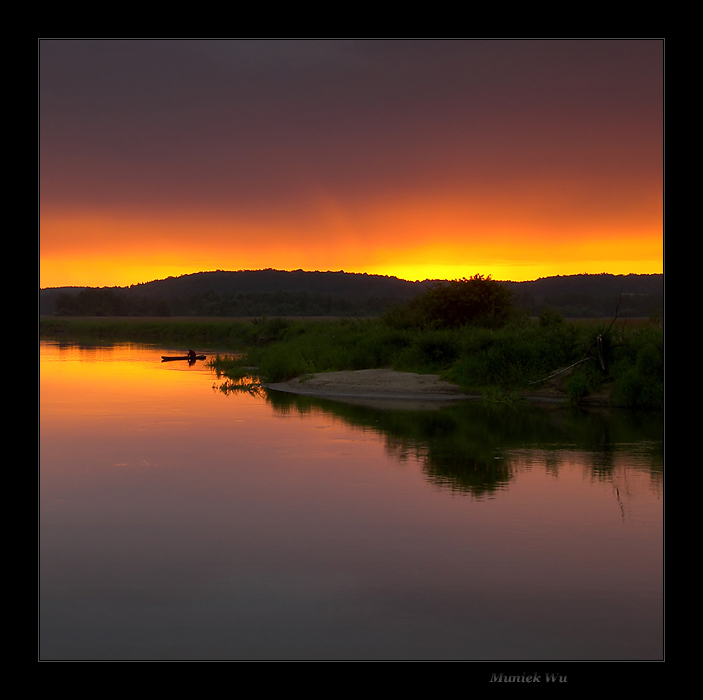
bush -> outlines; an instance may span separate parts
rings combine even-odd
[[[570,400],[577,403],[587,395],[591,389],[589,379],[586,373],[579,367],[565,380],[565,387]]]
[[[547,328],[563,325],[564,321],[563,316],[559,313],[550,308],[545,308],[539,316],[540,327]]]
[[[460,348],[457,338],[442,331],[431,331],[418,338],[417,344],[424,364],[432,366],[446,366],[459,356]]]
[[[456,280],[436,285],[404,306],[395,309],[384,317],[387,323],[397,328],[418,327],[455,328],[466,325],[472,325],[490,328],[499,328],[505,325],[513,311],[513,293],[502,284],[491,279],[478,274],[469,279]]]
[[[630,338],[626,346],[619,348],[612,372],[614,379],[612,397],[614,405],[633,407],[663,407],[664,396],[663,332],[652,329],[645,329]]]

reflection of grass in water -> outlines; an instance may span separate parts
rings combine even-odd
[[[244,357],[228,355],[222,356],[218,354],[206,363],[215,372],[217,379],[227,378],[219,384],[213,385],[217,390],[226,395],[237,393],[246,393],[252,395],[264,396],[265,394],[259,377],[252,373],[252,368],[244,364]]]
[[[304,414],[319,410],[335,415],[350,425],[373,431],[384,438],[388,451],[401,461],[414,457],[421,462],[428,480],[437,485],[481,498],[505,488],[517,473],[518,466],[524,464],[525,452],[541,451],[547,461],[554,458],[549,470],[557,474],[559,465],[569,452],[577,451],[593,454],[590,470],[595,478],[609,478],[629,445],[638,444],[641,452],[644,439],[649,441],[649,467],[645,455],[637,461],[656,480],[663,462],[663,422],[650,412],[638,414],[630,411],[584,411],[576,409],[544,409],[540,407],[479,402],[463,402],[435,410],[419,411],[387,410],[279,392],[266,391],[266,400],[280,413],[295,411]]]
[[[217,385],[213,385],[217,390],[226,395],[238,393],[244,393],[264,397],[265,391],[261,384],[256,380],[245,378],[237,380],[228,379]]]
[[[226,355],[222,356],[218,354],[206,363],[215,372],[217,379],[227,378],[219,384],[214,387],[225,395],[237,393],[246,393],[251,395],[266,396],[259,376],[252,373],[252,368],[246,365],[246,357],[239,355]]]
[[[218,379],[224,376],[234,380],[240,379],[251,374],[251,368],[246,365],[244,355],[220,355],[219,353],[214,357],[209,358],[205,364],[214,371]]]

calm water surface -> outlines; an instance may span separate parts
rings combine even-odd
[[[500,409],[469,402],[435,411],[386,410],[279,394],[224,393],[204,363],[160,363],[160,356],[174,349],[129,344],[94,347],[42,342],[40,354],[40,659],[276,659],[657,660],[663,657],[663,426],[661,416],[609,412],[589,413],[538,408]]]

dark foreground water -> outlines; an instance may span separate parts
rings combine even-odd
[[[42,343],[40,353],[40,659],[423,660],[656,660],[663,659],[663,427],[661,415],[491,407],[472,401],[434,411],[386,410],[276,394],[223,393],[204,363],[160,363],[168,349],[133,345],[94,347]]]

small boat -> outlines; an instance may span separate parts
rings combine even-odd
[[[187,355],[182,356],[162,356],[162,362],[173,361],[184,361],[182,360],[190,361],[199,360],[203,360],[207,357],[204,355],[197,355],[193,358],[191,358]]]

